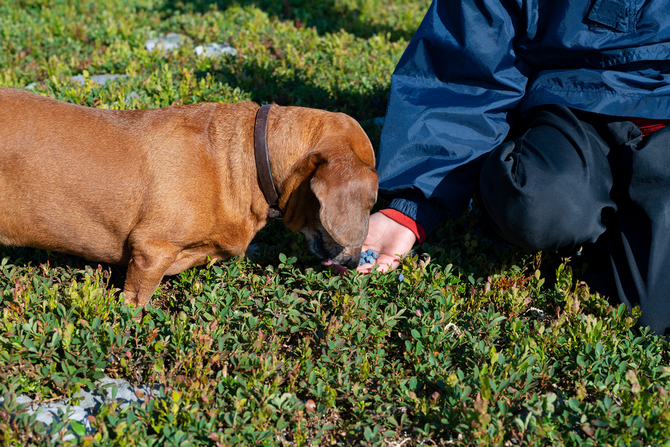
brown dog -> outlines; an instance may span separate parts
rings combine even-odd
[[[212,259],[221,259],[244,253],[255,234],[267,223],[269,206],[259,186],[254,158],[254,124],[259,106],[252,103],[230,104],[207,103],[148,110],[118,111],[89,108],[54,100],[21,90],[0,88],[0,244],[47,249],[77,255],[93,261],[129,265],[124,288],[126,302],[144,307],[165,275],[173,275]],[[314,254],[350,268],[358,265],[361,246],[367,234],[369,213],[376,200],[377,186],[373,148],[361,127],[347,115],[312,109],[272,105],[267,120],[267,140],[271,170],[285,224],[293,231],[304,233]]]

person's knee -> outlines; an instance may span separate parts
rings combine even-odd
[[[608,184],[593,185],[592,179],[585,175],[583,167],[568,163],[562,167],[555,163],[547,168],[545,159],[536,152],[524,152],[518,143],[508,142],[493,152],[484,164],[480,178],[480,195],[491,224],[505,239],[530,251],[545,250],[555,251],[572,249],[582,243],[593,242],[604,232],[605,228],[601,221],[601,211],[614,203],[609,199]]]
[[[593,242],[606,230],[600,219],[600,212],[595,213],[583,209],[567,194],[558,194],[550,187],[542,189],[534,188],[530,194],[522,191],[515,194],[500,194],[495,197],[482,195],[482,201],[495,229],[507,240],[530,251],[548,250],[553,251],[570,250],[584,243]]]

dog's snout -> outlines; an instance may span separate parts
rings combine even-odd
[[[357,256],[351,256],[341,262],[342,265],[348,268],[353,269],[358,267],[360,260],[360,256],[356,257]],[[360,252],[360,249],[356,251]]]

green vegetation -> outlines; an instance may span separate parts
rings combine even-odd
[[[257,236],[258,255],[206,266],[165,280],[144,314],[121,303],[124,268],[97,265],[77,258],[30,249],[0,249],[0,392],[5,400],[0,412],[0,445],[224,446],[238,444],[301,445],[670,445],[670,358],[666,340],[634,327],[634,319],[623,306],[613,307],[579,281],[579,269],[562,259],[524,253],[482,236],[476,225],[477,205],[457,222],[445,224],[393,274],[335,276],[308,252],[305,241],[275,221]],[[361,121],[376,146],[380,130],[368,120],[384,115],[391,72],[428,5],[414,0],[272,0],[244,1],[100,0],[95,2],[54,0],[5,0],[0,6],[0,85],[21,88],[33,82],[37,93],[93,107],[146,108],[205,101],[277,103],[343,111]],[[80,425],[56,424],[54,437],[25,413],[11,417],[19,408],[15,398],[22,393],[40,401],[58,400],[93,386],[103,375],[161,387],[161,395],[123,409],[108,401],[91,421],[95,431],[87,434]],[[174,53],[146,52],[143,42],[171,31],[187,37],[187,44]],[[239,50],[237,56],[199,58],[192,46],[225,40]],[[100,86],[88,80],[82,85],[67,81],[71,75],[113,73],[129,76]]]

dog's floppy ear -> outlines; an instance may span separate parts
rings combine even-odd
[[[310,187],[320,204],[319,215],[321,223],[325,229],[336,242],[345,247],[358,247],[362,245],[367,235],[368,229],[369,213],[377,198],[378,178],[376,171],[370,166],[366,164],[352,151],[348,148],[344,148],[340,145],[333,145],[314,154],[317,158],[316,168],[310,182]]]

